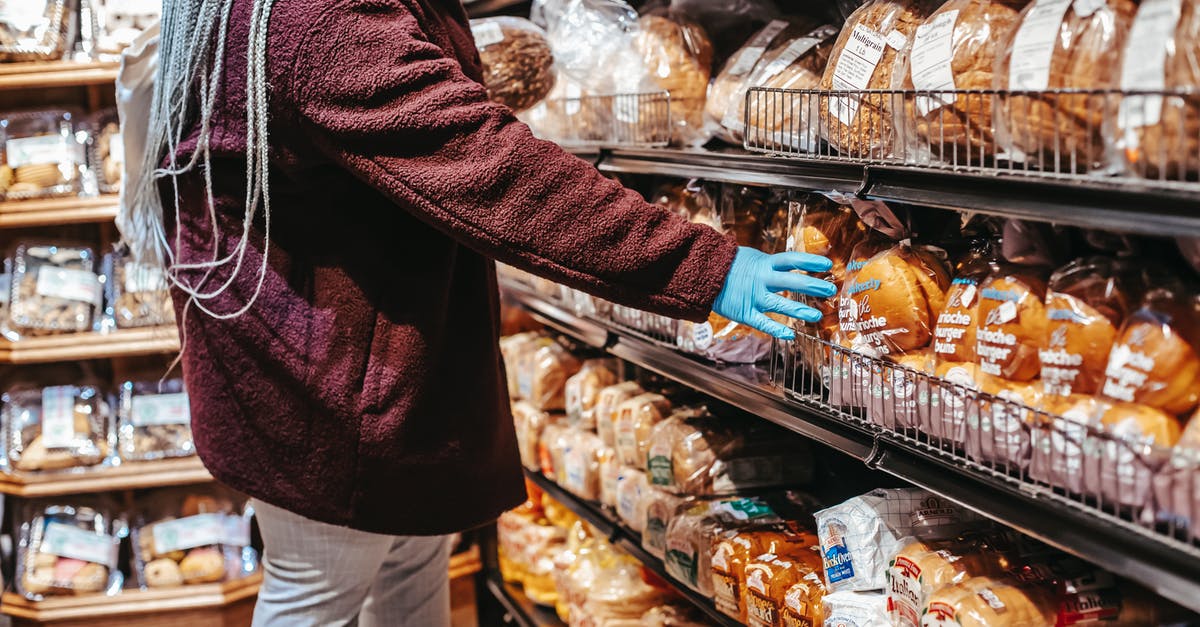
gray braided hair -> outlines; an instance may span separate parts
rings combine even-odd
[[[166,0],[163,4],[158,66],[148,127],[145,157],[140,180],[131,181],[118,223],[123,239],[137,260],[166,267],[170,282],[189,295],[188,304],[217,319],[232,319],[249,310],[260,293],[266,276],[270,237],[270,200],[268,170],[267,94],[266,77],[267,26],[274,0],[254,0],[249,35],[246,84],[247,112],[245,213],[241,238],[230,254],[220,257],[218,223],[212,189],[210,135],[216,92],[221,79],[231,8],[235,0]],[[205,180],[206,201],[212,228],[212,257],[206,261],[183,263],[176,259],[180,244],[179,235],[170,243],[164,225],[164,205],[160,187],[163,178],[172,178],[175,220],[178,226],[180,207],[177,177],[200,167]],[[225,292],[242,272],[253,223],[261,210],[265,226],[262,262],[254,295],[236,311],[212,311],[207,303]],[[177,152],[180,145],[197,120],[201,129],[196,149],[182,160]],[[221,285],[210,287],[205,285],[214,271],[232,264],[233,270]],[[194,284],[183,281],[181,271],[202,271],[204,277]]]

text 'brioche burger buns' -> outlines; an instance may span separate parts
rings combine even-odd
[[[995,273],[981,285],[978,315],[979,324],[976,349],[982,373],[1014,381],[1029,381],[1038,376],[1040,369],[1038,350],[1044,341],[1046,322],[1044,301],[1045,283],[1034,270],[1005,268]]]
[[[948,273],[941,259],[929,249],[899,245],[872,258],[856,273],[853,284],[847,288],[854,303],[851,308],[856,313],[857,329],[863,344],[881,353],[891,355],[912,351],[929,346],[937,314],[945,307],[947,290],[950,284]]]
[[[1073,394],[1093,394],[1101,387],[1109,355],[1119,327],[1133,308],[1120,266],[1108,258],[1086,258],[1074,261],[1055,272],[1050,278],[1046,298],[1047,333],[1040,354],[1042,379],[1047,393],[1058,396],[1069,396]]]
[[[1101,423],[1113,434],[1123,438],[1132,439],[1145,444],[1152,444],[1159,447],[1172,447],[1179,441],[1182,430],[1178,419],[1155,408],[1133,403],[1119,403],[1105,410],[1101,418]]]
[[[1177,416],[1185,413],[1195,407],[1200,399],[1200,356],[1197,352],[1197,332],[1200,327],[1200,317],[1193,302],[1161,289],[1148,294],[1139,310],[1133,314],[1122,328],[1111,351],[1105,373],[1106,378],[1100,395],[1114,401],[1147,405]]]
[[[951,286],[947,294],[946,307],[939,313],[934,331],[933,351],[938,361],[957,362],[963,363],[976,361],[976,336],[978,325],[979,286],[997,267],[998,246],[992,241],[981,241],[972,247],[971,251],[957,266]]]

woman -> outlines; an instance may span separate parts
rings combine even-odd
[[[259,0],[181,0],[165,2],[158,81],[150,124],[147,166],[167,166],[136,184],[121,229],[139,255],[168,263],[184,347],[182,357],[198,451],[215,478],[254,497],[264,538],[266,575],[254,618],[258,625],[448,625],[446,534],[484,524],[525,499],[498,348],[498,299],[493,259],[603,297],[674,317],[703,320],[710,310],[786,338],[792,331],[763,315],[771,311],[811,321],[821,314],[774,293],[785,290],[829,297],[834,286],[790,270],[825,271],[829,260],[798,254],[767,256],[653,206],[552,144],[536,140],[506,109],[487,100],[465,12],[455,0]]]

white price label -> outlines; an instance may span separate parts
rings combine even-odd
[[[167,290],[165,274],[162,267],[133,262],[129,262],[124,265],[124,290],[129,293],[152,292]]]
[[[100,534],[59,522],[49,522],[45,529],[40,551],[61,557],[99,564],[112,568],[116,561],[117,545],[111,536]]]
[[[109,156],[113,161],[123,164],[125,159],[125,146],[123,142],[123,134],[118,132],[114,134],[110,137],[109,152]]]
[[[911,79],[916,90],[942,92],[955,90],[955,83],[951,64],[953,54],[952,45],[958,10],[951,10],[943,13],[916,29],[911,56]],[[953,94],[939,93],[938,94],[917,96],[915,104],[920,116],[925,116],[944,105],[952,104],[955,98]]]
[[[44,445],[48,448],[64,448],[71,447],[76,439],[75,420],[75,388],[71,386],[55,386],[42,389],[42,416],[41,431]]]
[[[504,40],[504,36],[499,24],[492,21],[471,24],[471,31],[476,44],[477,49],[481,50]]]
[[[136,427],[156,425],[190,424],[190,413],[188,397],[186,393],[172,393],[135,396],[131,399],[130,417],[132,424]]]
[[[7,140],[5,145],[8,165],[13,168],[37,164],[55,164],[73,162],[74,158],[69,137],[65,135],[45,135]]]
[[[761,57],[765,51],[765,47],[757,46],[742,49],[735,58],[726,71],[726,75],[735,77],[744,75],[750,71]]]
[[[888,46],[898,51],[902,51],[907,43],[907,37],[900,30],[893,30],[887,37],[886,42]]]
[[[155,524],[152,528],[155,551],[160,554],[174,551],[221,544],[226,534],[226,515],[213,513],[211,514],[202,514]]]
[[[1165,88],[1165,67],[1167,51],[1174,41],[1182,7],[1182,0],[1144,0],[1138,10],[1128,37],[1121,73],[1121,89],[1130,91],[1137,90],[1157,91]],[[1162,97],[1157,95],[1129,95],[1122,100],[1119,115],[1121,128],[1130,129],[1158,124],[1161,118],[1162,106]]]
[[[811,50],[823,40],[810,37],[803,37],[795,40],[774,59],[764,67],[761,77],[756,77],[759,83],[780,73],[802,56]]]
[[[1054,52],[1062,22],[1067,10],[1071,5],[1072,0],[1036,0],[1034,6],[1029,9],[1014,38],[1012,46],[1013,50],[1009,70],[1009,90],[1042,90],[1048,87],[1051,61]]]
[[[705,350],[710,347],[713,341],[713,330],[711,324],[707,322],[692,325],[692,337],[694,345],[698,350]]]
[[[36,295],[95,304],[100,300],[101,286],[97,275],[89,271],[52,267],[54,266],[43,266],[37,270],[36,288]]]

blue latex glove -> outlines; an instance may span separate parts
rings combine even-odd
[[[764,313],[776,313],[810,322],[818,322],[822,316],[820,311],[782,296],[778,292],[788,291],[818,297],[832,297],[837,291],[832,283],[791,271],[825,272],[831,269],[833,263],[825,257],[804,253],[791,252],[770,255],[748,247],[740,247],[733,262],[722,289],[713,305],[713,311],[729,319],[752,327],[783,340],[792,340],[796,337],[792,329],[769,318]]]

